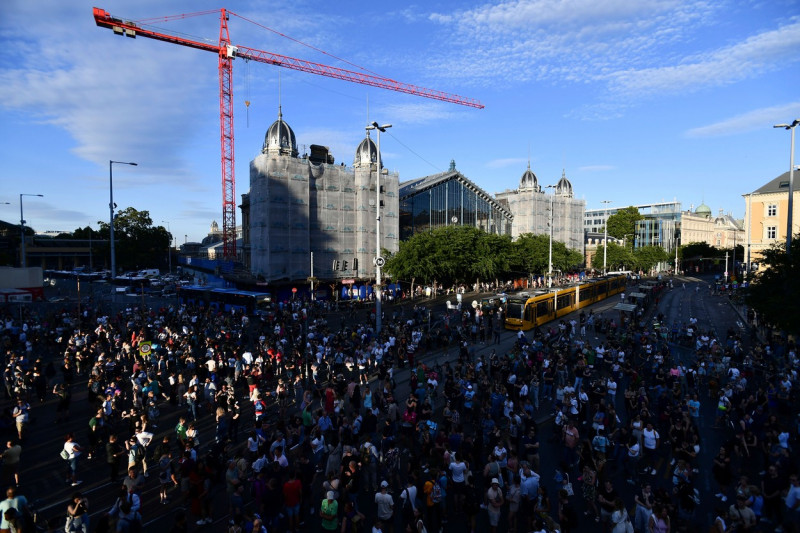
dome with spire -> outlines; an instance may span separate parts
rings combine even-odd
[[[538,184],[538,180],[535,174],[531,170],[529,162],[527,169],[523,174],[520,180],[519,189],[532,189],[536,192],[541,192],[541,186]]]
[[[365,166],[373,163],[377,163],[377,148],[375,144],[371,139],[368,132],[366,136],[359,145],[356,150],[354,160],[354,166]]]
[[[296,138],[294,133],[290,126],[283,120],[281,108],[279,105],[279,112],[278,119],[268,128],[262,149],[262,153],[289,155],[297,158],[298,152]]]
[[[562,176],[558,182],[555,189],[555,194],[558,196],[562,196],[571,198],[573,195],[572,185],[565,175],[565,171],[562,170]]]
[[[702,203],[696,208],[695,213],[695,215],[707,218],[710,218],[712,213],[710,207]]]

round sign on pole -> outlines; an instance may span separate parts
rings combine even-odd
[[[381,267],[385,265],[385,259],[382,257],[377,257],[375,261],[377,266]]]
[[[297,292],[297,288],[292,288],[292,292],[295,293]]]

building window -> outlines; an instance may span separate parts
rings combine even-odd
[[[777,204],[769,204],[767,207],[767,216],[772,217],[777,216]]]
[[[776,239],[777,237],[777,226],[767,226],[767,239]]]

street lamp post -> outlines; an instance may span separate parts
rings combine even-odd
[[[632,248],[634,248],[635,247],[635,234],[631,233],[632,234],[625,234],[623,237],[623,247],[626,248],[626,240],[627,236],[631,236],[634,237],[634,239],[632,241]]]
[[[607,271],[607,244],[608,246],[607,237],[608,213],[607,203],[608,204],[612,202],[608,200],[604,200],[600,203],[606,204],[605,211],[604,237],[603,244],[604,249],[603,266],[603,275],[606,275]]]
[[[28,196],[43,197],[43,194],[32,194],[20,193],[19,197],[20,199],[20,219],[21,241],[21,267],[26,269],[26,252],[25,235],[24,228],[25,222],[23,212],[23,196]]]
[[[171,232],[170,223],[171,222],[162,220],[162,223],[166,223],[168,226],[169,241],[168,248],[168,263],[169,273],[172,274],[171,255],[173,238]]]
[[[549,233],[549,249],[548,272],[548,288],[552,287],[552,273],[553,267],[552,254],[553,232],[554,200],[556,185],[548,185],[544,188],[555,189],[551,195],[550,200],[550,210]]]
[[[116,278],[116,262],[115,249],[114,226],[114,210],[116,206],[113,200],[113,164],[122,164],[134,166],[138,166],[138,164],[134,162],[124,162],[109,160],[109,171],[110,199],[109,203],[110,215],[109,236],[110,240],[111,270],[111,279]]]
[[[376,275],[376,282],[374,287],[376,303],[376,335],[381,333],[381,329],[382,298],[381,291],[381,268],[385,259],[381,257],[380,204],[380,180],[381,170],[380,134],[393,126],[389,124],[380,125],[376,122],[372,122],[371,125],[366,126],[366,130],[376,130],[377,136],[377,164],[376,187],[376,255],[375,259]]]
[[[787,257],[791,255],[792,232],[793,228],[792,224],[793,220],[793,191],[794,159],[793,161],[794,150],[795,128],[800,123],[800,119],[796,119],[790,124],[782,124],[774,125],[774,128],[783,128],[791,131],[790,156],[790,171],[788,193],[787,225],[786,246]]]

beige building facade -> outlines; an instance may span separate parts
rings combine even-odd
[[[746,242],[743,221],[735,219],[730,213],[724,213],[721,209],[716,217],[712,216],[711,209],[702,203],[697,209],[686,211],[681,214],[681,240],[684,245],[692,243],[705,243],[716,248],[723,249],[733,248],[738,245],[744,246]]]

